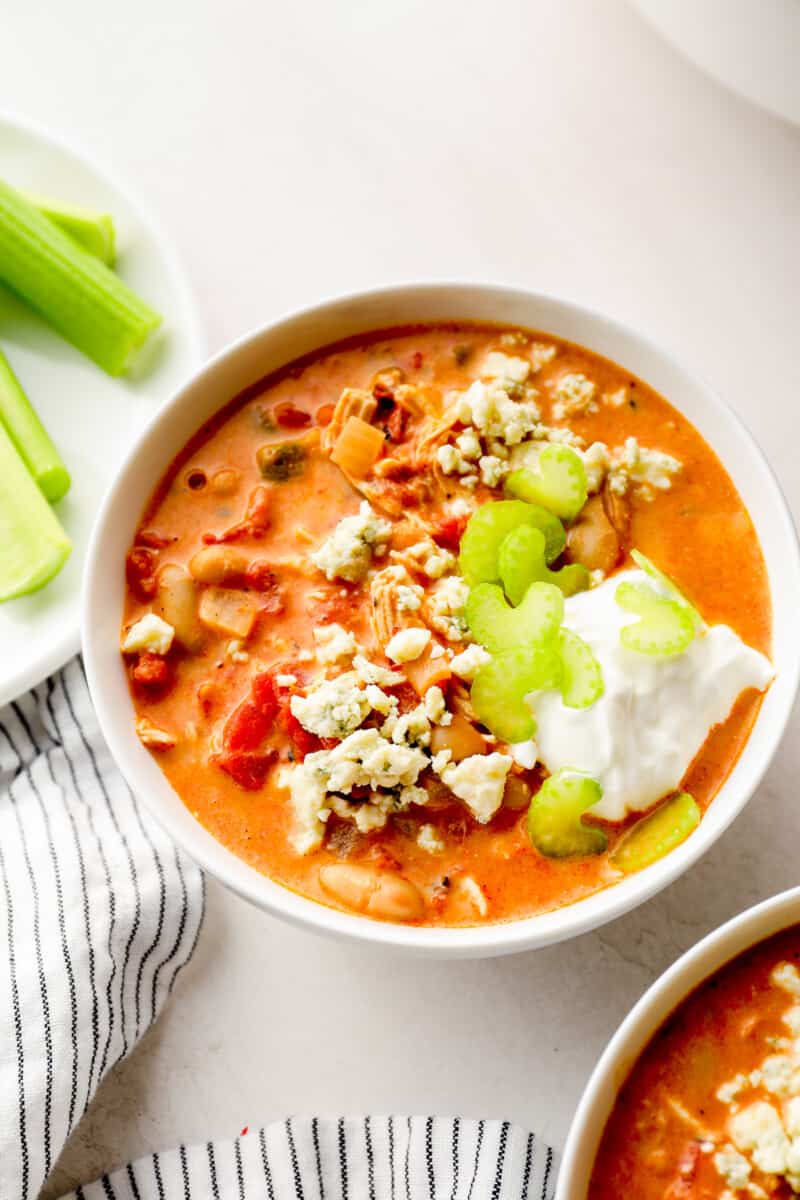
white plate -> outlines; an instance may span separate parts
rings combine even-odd
[[[112,212],[117,229],[119,275],[164,315],[164,326],[149,369],[139,380],[113,379],[54,333],[6,290],[0,287],[0,343],[30,399],[39,412],[72,474],[72,488],[55,508],[73,542],[72,555],[58,577],[38,593],[0,605],[0,705],[39,683],[79,649],[80,591],[85,552],[94,518],[123,458],[149,418],[201,362],[206,353],[190,291],[172,247],[130,193],[70,147],[24,121],[0,113],[0,175],[10,183],[50,197]]]

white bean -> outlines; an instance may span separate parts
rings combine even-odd
[[[399,921],[417,920],[424,913],[424,901],[421,893],[415,885],[398,874],[363,864],[333,864],[321,868],[319,874],[320,884],[327,894],[349,908],[361,913],[381,919]]]
[[[155,606],[157,613],[174,628],[176,640],[186,649],[193,651],[200,646],[203,636],[202,628],[198,620],[197,611],[198,598],[195,583],[184,567],[178,564],[168,563],[161,567],[156,576],[157,584]]]
[[[215,544],[204,547],[193,555],[189,562],[189,571],[195,580],[202,583],[218,585],[240,579],[249,565],[249,559],[240,549],[224,544]]]

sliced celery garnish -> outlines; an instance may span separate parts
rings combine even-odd
[[[520,605],[515,608],[510,606],[501,588],[495,584],[483,583],[470,590],[466,606],[466,619],[474,639],[494,653],[535,645],[541,645],[554,641],[563,618],[564,602],[562,592],[552,584],[534,583],[528,589]]]
[[[607,848],[607,838],[603,830],[582,824],[582,815],[602,799],[602,788],[598,782],[583,772],[564,768],[548,778],[533,798],[528,812],[528,833],[533,846],[547,857],[559,858],[597,855]]]
[[[499,573],[506,593],[513,604],[519,604],[532,582],[546,582],[558,587],[565,596],[588,589],[590,581],[589,571],[580,564],[567,565],[556,571],[551,570],[545,563],[545,538],[540,530],[529,525],[520,525],[507,534],[499,548],[498,561]]]
[[[615,595],[616,603],[626,611],[639,615],[641,619],[637,622],[625,625],[620,632],[620,640],[625,648],[656,658],[674,657],[685,652],[695,637],[695,624],[692,615],[684,605],[661,596],[647,584],[624,582],[618,586]]]
[[[631,549],[631,556],[635,563],[652,578],[659,583],[672,599],[687,609],[691,614],[695,625],[698,630],[706,626],[700,613],[689,601],[674,582],[653,563],[650,559],[637,549]]]
[[[115,261],[115,227],[111,214],[97,212],[78,206],[66,204],[26,192],[23,194],[43,215],[56,224],[86,250],[108,266],[113,268]]]
[[[472,514],[461,540],[459,562],[461,572],[469,584],[499,581],[498,555],[500,546],[509,532],[522,524],[538,528],[544,536],[546,562],[551,562],[563,551],[565,544],[565,533],[559,520],[546,510],[538,506],[515,500],[485,503]]]
[[[692,796],[681,791],[639,822],[621,843],[612,856],[612,863],[626,873],[638,871],[662,858],[686,839],[700,823],[701,815],[699,808]]]
[[[83,249],[12,187],[0,179],[0,279],[37,311],[65,338],[112,375],[121,375],[161,321],[161,317],[101,262]]]
[[[577,453],[566,445],[554,444],[546,447],[540,454],[536,468],[522,468],[511,473],[506,480],[506,490],[515,497],[542,506],[562,519],[570,520],[577,516],[587,500],[587,478],[583,462]]]
[[[69,555],[71,544],[49,504],[29,473],[4,427],[0,424],[0,602],[38,590],[57,574]]]
[[[604,683],[601,666],[588,644],[571,630],[561,628],[558,637],[558,647],[562,664],[562,678],[560,686],[563,702],[566,706],[579,709],[589,707],[603,695]]]
[[[15,376],[4,354],[0,350],[0,419],[34,479],[49,502],[56,502],[66,494],[70,485],[70,476],[57,450]]]
[[[534,735],[536,728],[534,717],[525,699],[530,692],[558,687],[561,676],[561,664],[554,645],[522,646],[494,655],[490,661],[479,668],[472,685],[470,696],[471,703],[477,717],[496,736],[510,743],[526,741]]]

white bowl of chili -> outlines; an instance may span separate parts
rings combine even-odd
[[[583,933],[641,904],[691,866],[714,842],[752,796],[778,745],[797,689],[800,653],[795,617],[800,597],[800,566],[795,530],[778,485],[756,444],[730,409],[668,354],[626,326],[569,302],[510,287],[462,284],[429,284],[392,287],[331,300],[275,321],[246,336],[210,360],[158,414],[131,451],[99,513],[89,553],[84,588],[83,643],[89,683],[106,740],[127,781],[171,835],[206,869],[239,894],[273,914],[314,930],[434,956],[488,956],[538,947]],[[368,902],[360,893],[355,913],[327,888],[306,891],[288,875],[282,884],[221,843],[196,816],[197,772],[185,772],[184,801],[136,733],[130,687],[130,666],[120,655],[120,626],[126,602],[125,563],[148,501],[169,469],[173,483],[161,486],[159,504],[188,491],[172,463],[188,461],[214,428],[215,414],[243,412],[264,385],[256,383],[299,361],[315,361],[322,348],[357,346],[376,331],[403,330],[406,338],[439,323],[483,330],[484,344],[501,330],[542,330],[560,346],[559,355],[590,355],[600,379],[605,371],[624,371],[639,398],[667,396],[678,423],[682,416],[709,453],[700,470],[687,470],[688,487],[710,469],[734,486],[747,513],[737,514],[739,536],[756,538],[763,554],[766,606],[772,605],[771,650],[778,672],[760,707],[754,705],[752,731],[739,755],[693,834],[671,853],[632,875],[602,877],[599,868],[594,893],[564,904],[552,890],[523,916],[502,907],[502,886],[489,899],[498,906],[486,918],[477,899],[473,923],[428,924],[400,908],[402,922],[372,918],[392,913],[363,915]],[[338,493],[329,488],[307,523],[330,521]],[[289,391],[317,386],[313,372],[298,385],[299,368],[281,375]],[[248,837],[246,797],[235,801],[243,846]],[[490,857],[487,829],[477,825],[476,853]],[[339,388],[342,353],[324,360]],[[284,816],[278,815],[269,838],[261,834],[265,855]],[[214,825],[213,797],[201,814],[206,825]],[[535,355],[542,342],[529,340],[524,354]],[[302,488],[285,508],[308,501]],[[621,449],[611,469],[626,472]],[[603,404],[620,403],[617,392],[602,396]],[[351,816],[354,810],[339,803],[339,811]],[[409,361],[420,365],[423,355],[414,353]],[[268,447],[268,459],[274,468],[274,447]],[[720,543],[731,543],[721,526]],[[728,580],[731,593],[742,583]],[[231,447],[238,435],[230,425]]]
[[[580,1102],[568,1136],[557,1185],[556,1200],[601,1200],[605,1196],[629,1194],[648,1200],[643,1181],[649,1179],[655,1196],[671,1195],[669,1181],[682,1182],[687,1190],[673,1194],[697,1195],[722,1195],[726,1183],[714,1164],[715,1153],[730,1142],[727,1119],[758,1095],[747,1097],[741,1076],[730,1094],[731,1101],[715,1103],[717,1090],[756,1062],[742,1062],[743,1052],[757,1058],[776,1050],[762,1010],[776,1002],[768,973],[774,966],[765,947],[765,961],[757,972],[748,961],[733,962],[768,939],[787,930],[790,944],[775,946],[774,962],[795,961],[800,953],[800,887],[782,893],[736,916],[685,953],[643,995],[612,1038],[592,1074]],[[608,1126],[612,1114],[627,1125],[630,1164],[615,1156],[614,1171],[637,1172],[631,1177],[608,1179],[608,1152],[618,1147],[621,1128]],[[648,1084],[659,1089],[659,1095],[649,1094],[655,1108],[663,1107],[668,1090],[675,1103],[656,1130],[653,1110],[643,1111],[641,1090],[646,1096]],[[716,1191],[705,1191],[693,1175],[699,1169],[711,1175]],[[733,1037],[739,1044],[734,1051],[727,1041],[733,1026],[746,1024],[751,1034]],[[623,1113],[618,1106],[619,1092],[630,1082],[634,1088]],[[658,1059],[658,1079],[642,1057],[649,1046]],[[717,975],[730,964],[743,972],[727,983]],[[658,1143],[658,1161],[645,1159],[655,1149],[646,1125]],[[701,1081],[687,1078],[693,1068],[705,1072]],[[694,1108],[700,1082],[702,1114]],[[779,987],[788,1008],[793,998]],[[631,1126],[640,1118],[642,1127],[636,1133]],[[694,1012],[682,1006],[694,999]],[[715,1077],[709,1087],[709,1064]],[[673,1094],[683,1084],[685,1094]],[[676,1129],[666,1126],[674,1118]]]

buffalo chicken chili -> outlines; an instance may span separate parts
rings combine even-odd
[[[762,555],[747,511],[719,461],[691,424],[647,385],[598,355],[550,336],[483,326],[441,325],[383,332],[328,348],[254,385],[224,408],[182,451],[151,498],[127,558],[128,585],[121,642],[136,711],[136,730],[190,810],[219,840],[261,872],[316,901],[380,919],[436,925],[476,924],[524,917],[576,901],[651,863],[688,837],[737,760],[770,679],[770,603]]]
[[[619,1096],[601,1140],[587,1200],[619,1200],[620,1196],[644,1200],[780,1200],[800,1193],[800,930],[797,926],[744,953],[699,987],[666,1022],[634,1066]]]

